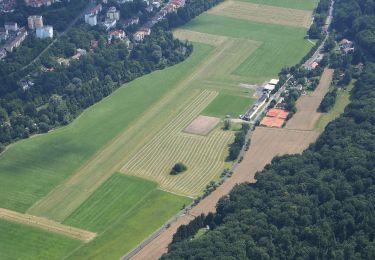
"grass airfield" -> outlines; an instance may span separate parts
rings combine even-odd
[[[228,114],[235,117],[254,102],[252,89],[240,87],[240,84],[258,84],[275,77],[282,67],[296,64],[312,46],[304,37],[308,28],[293,26],[284,26],[215,14],[205,13],[190,22],[174,33],[179,38],[194,41],[194,52],[187,60],[173,67],[152,73],[123,86],[107,98],[86,110],[81,116],[68,126],[12,145],[0,157],[0,207],[44,217],[69,225],[97,232],[99,237],[87,244],[60,236],[50,235],[45,231],[11,223],[0,238],[2,257],[10,259],[17,247],[30,252],[31,259],[49,259],[65,257],[69,259],[118,258],[133,248],[180,210],[184,204],[188,204],[191,200],[180,195],[197,196],[211,180],[217,179],[225,166],[226,148],[233,138],[234,132],[225,132],[218,127],[205,137],[183,134],[183,128],[201,114],[223,118]],[[316,1],[277,0],[242,0],[248,2],[310,11]],[[171,166],[180,160],[188,162],[190,170],[180,176],[168,176]],[[32,244],[41,243],[46,246],[58,243],[64,245],[47,255],[40,255],[40,248]],[[36,239],[25,245],[22,236],[15,236],[11,243],[2,243],[14,233],[27,234]],[[37,237],[44,237],[43,242]]]

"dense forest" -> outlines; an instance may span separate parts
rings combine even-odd
[[[356,82],[351,94],[351,102],[340,117],[329,124],[320,138],[301,155],[290,155],[275,158],[264,170],[256,175],[257,182],[253,184],[244,184],[236,186],[229,195],[221,199],[217,206],[217,213],[209,215],[179,229],[175,236],[168,253],[161,259],[375,259],[375,106],[375,64],[371,62],[375,54],[375,38],[370,36],[375,32],[374,1],[368,0],[338,0],[335,5],[334,36],[337,41],[347,38],[355,41],[355,52],[349,55],[330,55],[330,63],[339,71],[351,70],[354,64],[362,61],[365,65],[365,69]],[[191,240],[197,230],[206,225],[210,225],[210,231],[198,239]]]
[[[36,133],[44,133],[55,127],[68,124],[86,108],[101,100],[123,84],[155,70],[162,69],[180,62],[190,55],[193,48],[191,44],[174,39],[170,29],[178,25],[183,17],[183,21],[186,22],[220,1],[215,0],[207,1],[188,0],[182,11],[155,25],[150,36],[140,43],[132,43],[129,49],[126,42],[118,41],[108,43],[107,32],[98,26],[90,27],[82,23],[68,30],[66,34],[61,36],[40,58],[34,65],[22,70],[25,65],[50,43],[50,40],[40,40],[30,35],[22,46],[18,48],[4,60],[0,62],[0,152],[8,144]],[[71,57],[76,54],[78,49],[86,50],[87,54],[82,56],[78,59],[72,60]],[[68,66],[57,62],[59,58],[70,60]],[[133,4],[133,14],[138,12],[142,5]],[[97,42],[97,47],[92,48],[92,42]],[[27,83],[26,88],[21,85]],[[131,12],[125,15],[130,16]],[[186,16],[187,11],[190,15]]]

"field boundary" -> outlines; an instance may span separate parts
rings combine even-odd
[[[0,207],[0,218],[5,220],[17,223],[31,226],[45,230],[51,232],[61,234],[68,237],[75,239],[80,240],[86,243],[94,239],[97,235],[96,233],[77,228],[65,225],[48,219],[27,214],[24,214],[6,209]]]

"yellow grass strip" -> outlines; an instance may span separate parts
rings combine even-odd
[[[35,227],[55,233],[57,233],[76,239],[80,240],[87,243],[95,238],[97,234],[96,233],[69,226],[44,218],[31,215],[27,214],[24,214],[2,208],[0,208],[0,218],[6,220]]]
[[[214,46],[219,46],[229,39],[228,38],[228,37],[198,32],[182,29],[177,29],[173,31],[173,35],[177,38],[184,41],[185,40],[201,43],[208,44]]]
[[[302,27],[306,28],[310,27],[312,20],[312,12],[310,11],[301,10],[286,8],[276,7],[265,5],[255,4],[243,2],[233,1],[229,0],[207,11],[212,14],[225,16],[235,18],[259,22],[278,24],[296,27]]]

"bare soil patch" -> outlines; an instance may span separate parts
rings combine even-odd
[[[307,28],[311,25],[312,19],[312,12],[310,11],[301,10],[264,5],[233,1],[229,0],[209,10],[208,13],[236,18],[241,19],[259,22],[278,24],[297,27],[302,27]]]
[[[184,129],[184,132],[191,134],[201,135],[205,136],[209,134],[216,126],[220,121],[220,119],[215,117],[204,116],[200,115],[189,125]]]
[[[96,233],[68,226],[62,224],[48,219],[27,214],[24,214],[1,208],[0,209],[0,219],[4,219],[9,221],[32,226],[52,232],[57,233],[76,239],[81,240],[85,242],[88,242],[95,238],[97,234]]]
[[[296,104],[297,111],[295,115],[287,122],[286,127],[287,129],[308,130],[313,130],[316,123],[319,119],[321,115],[318,111],[321,102],[325,95],[328,91],[332,80],[334,70],[330,69],[326,69],[323,73],[319,84],[315,91],[310,95],[300,97]]]

